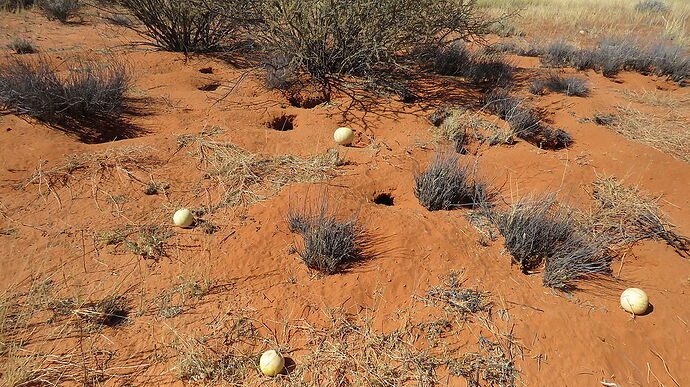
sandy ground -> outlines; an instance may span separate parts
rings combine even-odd
[[[0,194],[2,215],[0,229],[16,230],[0,237],[0,288],[21,287],[38,274],[51,275],[64,292],[100,293],[114,288],[126,289],[135,303],[150,299],[176,282],[179,275],[200,276],[228,285],[228,291],[211,294],[189,311],[169,320],[152,314],[134,318],[122,328],[104,330],[99,346],[135,357],[164,345],[172,329],[191,333],[202,329],[207,320],[233,306],[251,308],[270,326],[280,326],[279,322],[320,319],[324,309],[338,306],[355,313],[364,307],[376,309],[377,328],[386,331],[397,325],[394,312],[409,305],[414,295],[422,294],[450,270],[463,270],[469,286],[492,292],[495,302],[507,312],[512,333],[524,349],[517,361],[522,384],[538,386],[596,386],[603,380],[625,386],[690,384],[690,353],[685,342],[690,336],[690,262],[660,242],[640,242],[613,266],[614,280],[602,285],[583,283],[583,289],[567,297],[542,287],[540,275],[524,276],[510,261],[500,239],[482,247],[463,210],[427,212],[413,195],[413,175],[433,156],[436,146],[424,105],[384,101],[375,112],[351,111],[344,117],[345,98],[309,109],[292,107],[281,94],[263,88],[260,72],[249,73],[237,87],[229,89],[245,71],[220,60],[153,51],[126,46],[139,38],[123,28],[97,22],[65,26],[31,13],[0,15],[0,47],[17,34],[35,41],[44,54],[59,60],[78,55],[105,57],[112,55],[130,65],[134,73],[136,97],[146,98],[147,114],[130,120],[143,132],[134,138],[86,145],[73,135],[19,116],[0,116]],[[580,120],[619,105],[650,109],[626,100],[620,91],[669,90],[687,98],[690,92],[664,80],[626,72],[612,80],[590,71],[584,73],[594,89],[588,98],[552,94],[534,99],[554,126],[568,130],[576,141],[569,149],[548,152],[522,141],[512,146],[483,147],[478,157],[480,171],[510,201],[530,193],[558,191],[563,199],[576,207],[586,208],[592,203],[587,190],[598,176],[615,176],[663,198],[661,204],[680,234],[690,235],[690,167],[684,162],[590,122]],[[346,124],[358,132],[358,143],[340,150],[346,161],[331,180],[288,185],[270,197],[245,208],[223,209],[209,217],[220,230],[210,235],[195,229],[179,229],[169,242],[168,257],[156,261],[98,246],[92,234],[110,231],[125,224],[167,223],[176,206],[198,207],[207,204],[214,194],[187,147],[178,151],[175,134],[198,134],[205,128],[223,128],[214,141],[227,141],[257,154],[311,156],[333,149],[332,130]],[[289,247],[297,238],[286,229],[285,218],[289,210],[326,192],[340,214],[356,213],[374,237],[374,258],[343,274],[315,278]],[[24,182],[40,167],[45,171],[64,162],[66,156],[134,146],[148,146],[160,163],[130,171],[140,182],[119,171],[106,180],[98,180],[88,171],[76,173],[68,186],[53,189]],[[628,286],[646,289],[653,305],[653,313],[633,319],[619,308],[619,293]],[[168,363],[150,368],[136,384],[178,384]],[[282,114],[295,115],[293,131],[280,132],[269,129],[264,123]],[[525,77],[540,71],[537,59],[514,57],[513,61]],[[144,195],[145,182],[152,179],[170,184],[165,195]],[[373,199],[380,193],[391,194],[393,206],[374,204]],[[449,378],[441,384],[464,385],[462,378]],[[216,82],[221,86],[212,92],[199,87]],[[474,104],[480,96],[468,91],[467,101]],[[290,344],[290,337],[280,335],[279,340]],[[199,72],[210,67],[212,74]]]

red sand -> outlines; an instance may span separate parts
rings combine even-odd
[[[64,26],[31,13],[2,15],[0,47],[16,34],[34,40],[46,55],[61,59],[84,53],[98,56],[106,46],[134,69],[136,94],[150,98],[152,114],[132,119],[149,133],[136,138],[101,144],[84,144],[68,134],[13,115],[0,116],[0,210],[0,229],[18,228],[14,235],[1,235],[0,288],[5,289],[38,273],[53,273],[55,282],[84,286],[85,292],[134,285],[131,295],[135,301],[153,298],[176,282],[177,275],[202,276],[233,285],[231,293],[212,294],[190,314],[167,320],[154,316],[134,317],[131,325],[106,331],[105,348],[133,354],[150,349],[170,334],[165,325],[178,329],[201,326],[206,317],[227,309],[239,296],[268,322],[318,318],[322,308],[343,307],[356,313],[361,306],[377,306],[382,331],[396,325],[384,317],[403,307],[452,269],[464,269],[469,285],[492,292],[495,302],[509,311],[515,334],[526,351],[517,364],[524,384],[538,386],[594,386],[605,380],[625,386],[686,384],[690,379],[690,352],[685,341],[690,337],[690,262],[659,242],[643,242],[634,248],[612,269],[620,282],[576,292],[570,299],[542,287],[540,275],[525,276],[511,264],[500,239],[486,248],[476,243],[479,235],[460,211],[427,212],[413,195],[413,173],[433,155],[433,137],[425,114],[414,106],[391,101],[380,116],[368,115],[365,129],[362,120],[342,120],[339,105],[303,109],[291,107],[281,95],[261,87],[260,73],[252,74],[221,102],[213,104],[243,72],[223,62],[203,57],[184,58],[181,54],[137,50],[122,45],[138,38],[125,29],[100,23]],[[479,168],[509,200],[525,194],[559,190],[570,203],[586,208],[589,199],[586,190],[595,177],[613,175],[663,197],[663,208],[681,234],[690,235],[690,165],[644,145],[632,142],[602,126],[577,121],[628,103],[617,91],[665,88],[687,97],[690,92],[665,81],[625,72],[614,82],[594,72],[583,73],[595,87],[590,98],[568,97],[557,94],[536,98],[538,106],[546,110],[554,126],[571,132],[576,144],[563,151],[543,151],[527,143],[483,149]],[[198,134],[202,128],[216,126],[226,129],[215,138],[266,155],[291,154],[305,156],[323,153],[332,147],[332,130],[345,124],[370,137],[371,145],[344,149],[347,162],[336,178],[316,184],[296,184],[283,188],[276,196],[245,209],[219,211],[210,218],[221,229],[211,236],[196,230],[178,230],[168,257],[154,264],[130,253],[112,255],[108,249],[96,250],[91,234],[153,219],[167,221],[175,205],[199,206],[207,203],[204,190],[193,191],[201,175],[186,149],[176,153],[175,134]],[[283,221],[290,205],[320,194],[326,187],[330,196],[337,199],[340,212],[356,212],[377,239],[377,257],[345,274],[314,278],[288,246],[295,240]],[[117,175],[110,182],[99,184],[95,200],[87,171],[75,178],[73,195],[65,188],[41,196],[36,185],[16,190],[39,165],[56,166],[68,155],[134,145],[151,146],[165,163],[151,171],[152,179],[171,183],[167,195],[145,196],[142,185]],[[653,313],[633,319],[619,308],[618,298],[624,287],[645,288],[654,307]],[[270,131],[263,123],[283,112],[295,115],[295,130],[285,132]],[[374,205],[373,196],[384,191],[394,196],[394,206]],[[537,61],[526,58],[514,58],[529,71],[536,71]],[[217,81],[223,85],[215,91],[199,91],[200,86]],[[175,383],[175,377],[168,372],[153,384]],[[150,375],[166,373],[168,366],[150,368]],[[115,206],[107,195],[127,197]],[[146,181],[151,177],[138,171],[134,173]],[[212,66],[213,75],[198,72]]]

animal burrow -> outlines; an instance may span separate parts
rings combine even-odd
[[[288,131],[294,129],[294,123],[295,115],[289,115],[284,113],[266,122],[266,126],[272,129],[279,131]]]
[[[393,206],[394,204],[394,197],[391,193],[387,192],[382,192],[384,193],[375,193],[373,199],[373,201],[375,204],[387,206]]]
[[[218,89],[221,85],[220,83],[214,82],[212,83],[206,84],[202,86],[198,87],[198,90],[205,91],[214,91]]]
[[[304,96],[298,94],[294,95],[288,96],[288,100],[291,106],[306,109],[311,109],[327,101],[324,97],[320,96]]]
[[[200,73],[207,74],[212,74],[213,72],[213,68],[211,67],[206,67],[198,70]]]

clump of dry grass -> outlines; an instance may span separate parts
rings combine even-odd
[[[76,316],[83,322],[87,324],[87,329],[92,330],[97,330],[105,326],[112,327],[116,327],[128,321],[128,317],[130,309],[128,301],[123,295],[110,294],[100,299],[88,301],[83,301],[73,298],[59,299],[51,300],[47,307],[57,316]]]
[[[512,256],[513,262],[519,264],[524,274],[532,273],[543,266],[544,286],[569,291],[576,288],[576,282],[587,279],[602,278],[609,274],[612,257],[609,247],[610,241],[606,234],[594,233],[578,220],[578,211],[556,202],[554,194],[538,199],[526,199],[512,205],[507,211],[493,214],[492,218],[505,240],[505,246]]]
[[[442,285],[428,290],[425,299],[434,303],[442,303],[451,312],[463,315],[472,314],[483,311],[487,311],[491,308],[492,304],[489,298],[489,293],[468,288],[463,288],[464,280],[460,278],[462,273],[457,271],[453,271],[443,279]]]
[[[345,384],[366,386],[435,385],[439,383],[437,369],[447,364],[452,353],[447,346],[441,345],[433,347],[423,341],[431,329],[436,329],[436,325],[401,322],[400,328],[385,333],[375,330],[372,320],[364,316],[351,316],[337,310],[326,311],[329,321],[322,326],[304,325],[301,330],[305,337],[306,345],[309,351],[289,377],[295,385],[341,385]],[[446,325],[444,331],[451,328]]]
[[[301,246],[297,248],[297,252],[304,263],[311,269],[326,274],[334,274],[345,270],[351,265],[366,258],[366,232],[358,223],[356,215],[340,220],[329,206],[327,198],[322,198],[318,204],[312,208],[291,209],[287,218],[289,230],[302,236],[303,242]]]
[[[631,140],[645,144],[670,155],[680,160],[690,163],[690,131],[687,126],[685,118],[681,117],[675,118],[667,116],[662,117],[653,114],[640,111],[630,107],[616,106],[617,112],[617,119],[610,122],[607,126],[617,132]]]
[[[199,382],[214,383],[221,382],[232,385],[241,385],[252,371],[257,372],[255,364],[258,357],[255,351],[265,340],[260,334],[253,321],[245,317],[239,317],[231,312],[210,324],[211,330],[207,335],[192,337],[186,337],[174,330],[175,340],[171,347],[174,353],[175,363],[174,369],[180,379]]]
[[[183,313],[190,299],[201,299],[210,293],[215,283],[207,279],[180,277],[182,283],[162,293],[156,300],[158,304],[158,315],[165,318],[172,318]]]
[[[9,292],[0,297],[0,385],[8,386],[59,385],[70,383],[92,385],[101,385],[107,381],[118,380],[122,383],[133,374],[144,371],[149,364],[130,353],[126,360],[110,351],[97,348],[95,343],[101,335],[96,333],[106,326],[115,327],[127,321],[128,304],[125,298],[113,291],[101,298],[82,300],[75,298],[59,298],[54,283],[48,279],[36,279],[29,284],[27,290]]]
[[[690,239],[673,232],[673,225],[666,220],[658,205],[659,198],[653,198],[640,191],[637,187],[625,185],[613,176],[595,181],[592,193],[595,203],[588,221],[592,229],[599,233],[608,235],[613,245],[620,248],[645,239],[663,240],[680,254],[684,256],[690,257]]]
[[[510,340],[508,345],[503,345],[497,341],[492,341],[480,335],[479,342],[480,351],[465,354],[457,361],[450,366],[451,374],[465,377],[469,386],[481,386],[483,381],[492,386],[511,387],[515,385],[518,373],[514,360],[515,355]]]
[[[249,152],[229,143],[213,141],[209,139],[210,135],[203,134],[199,136],[187,135],[178,135],[178,144],[180,148],[194,144],[195,148],[191,153],[198,161],[208,177],[214,180],[221,191],[221,196],[219,200],[209,211],[224,207],[245,206],[269,197],[286,185],[299,182],[311,182],[326,179],[333,175],[336,167],[343,164],[343,160],[336,149],[325,154],[309,158],[301,158],[290,155],[267,157]]]
[[[111,231],[94,234],[94,237],[104,245],[109,246],[114,246],[116,251],[122,247],[131,252],[141,256],[145,259],[150,259],[157,260],[167,256],[166,248],[167,244],[166,240],[176,234],[166,226],[162,226],[155,224],[146,224],[137,227],[131,226],[127,226]]]
[[[89,179],[94,191],[101,184],[107,181],[118,173],[129,179],[145,184],[147,184],[136,176],[135,172],[149,173],[152,167],[160,165],[161,161],[152,154],[153,150],[145,146],[130,146],[118,148],[110,148],[100,152],[70,155],[60,164],[52,168],[45,169],[43,164],[39,165],[27,180],[23,188],[33,184],[37,185],[40,193],[52,193],[60,203],[60,197],[55,189],[61,187],[70,186],[70,182],[81,172],[90,172]]]
[[[490,187],[477,176],[476,167],[462,162],[457,154],[444,151],[439,151],[432,159],[426,169],[416,174],[414,178],[415,182],[414,193],[421,205],[430,211],[451,210],[463,207],[470,208],[491,207],[494,194]]]
[[[621,91],[623,96],[631,101],[648,106],[667,109],[675,111],[687,111],[690,107],[690,97],[680,95],[676,92],[672,91],[652,90],[643,89],[642,91],[626,90]]]
[[[439,138],[452,141],[456,144],[456,148],[461,150],[473,140],[476,140],[482,143],[486,142],[490,145],[494,145],[505,144],[509,145],[515,143],[515,134],[510,127],[501,127],[484,119],[477,113],[465,108],[439,108],[428,117],[434,126],[435,135]]]

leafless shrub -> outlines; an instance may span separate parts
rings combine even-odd
[[[35,2],[34,0],[0,0],[0,10],[3,10],[13,12],[17,12],[22,10],[33,6]]]
[[[287,219],[290,231],[302,235],[303,243],[298,253],[305,264],[311,269],[326,274],[334,274],[342,271],[354,263],[365,259],[366,234],[354,216],[343,220],[338,219],[328,206],[328,201],[324,198],[315,208],[299,209],[291,209]]]
[[[121,0],[120,3],[126,7],[143,25],[143,29],[133,25],[127,26],[149,40],[147,44],[169,51],[190,53],[219,51],[229,44],[229,40],[237,38],[243,25],[253,19],[247,12],[253,5],[254,1],[225,0]]]
[[[372,82],[388,82],[392,71],[400,71],[403,67],[395,65],[400,61],[400,57],[415,48],[446,42],[451,35],[456,41],[481,34],[485,24],[475,12],[473,0],[424,0],[412,2],[402,2],[398,0],[367,0],[354,2],[342,0],[272,0],[262,3],[261,23],[250,33],[269,55],[291,59],[288,67],[300,75],[306,75],[320,86],[326,95],[343,83],[348,76],[362,77]]]
[[[421,205],[431,211],[442,210],[450,210],[460,207],[490,206],[492,195],[488,186],[477,179],[470,167],[461,165],[460,160],[457,154],[448,152],[439,152],[434,157],[426,169],[415,176],[415,195],[419,200]]]

